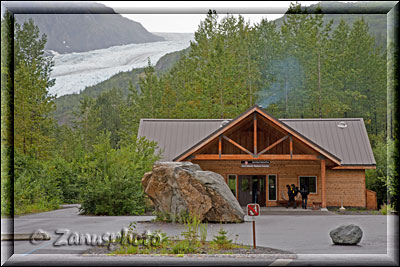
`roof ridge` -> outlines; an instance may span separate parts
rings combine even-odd
[[[319,120],[324,121],[328,121],[330,120],[335,121],[339,120],[346,121],[354,120],[353,121],[357,120],[358,121],[362,120],[362,118],[281,118],[283,119],[278,119],[283,121],[288,120],[297,120],[301,121],[312,120],[318,121]]]
[[[319,121],[317,120],[326,121],[332,120],[336,121],[340,120],[345,121],[353,121],[357,120],[358,121],[362,120],[362,118],[281,118],[277,120],[283,121],[294,120],[302,121],[313,120]],[[182,119],[164,118],[143,118],[140,120],[147,121],[174,121],[215,121],[228,120],[232,120],[231,118],[217,119],[192,119],[186,118]]]
[[[161,121],[192,121],[215,121],[232,120],[230,119],[176,119],[160,118],[143,118],[140,120],[146,121],[144,120]]]

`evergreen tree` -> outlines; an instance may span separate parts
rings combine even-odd
[[[12,217],[14,210],[12,203],[13,199],[12,198],[14,189],[13,184],[14,170],[13,166],[14,162],[13,158],[14,152],[14,143],[12,130],[13,128],[13,115],[12,111],[13,107],[13,73],[12,69],[13,47],[13,33],[14,17],[10,11],[5,11],[1,20],[1,215],[7,217]]]
[[[52,57],[44,57],[44,48],[46,41],[46,36],[39,37],[39,28],[30,20],[21,26],[17,22],[15,25],[14,58],[15,62],[14,77],[15,96],[14,99],[14,127],[15,149],[24,154],[28,154],[37,158],[46,157],[50,154],[52,139],[51,134],[55,127],[55,123],[50,114],[55,108],[54,103],[54,96],[49,95],[48,89],[54,84],[54,80],[50,79],[50,74],[53,64]]]

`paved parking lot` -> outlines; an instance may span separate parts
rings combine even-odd
[[[390,230],[392,225],[398,225],[398,216],[364,215],[316,215],[299,213],[291,215],[263,215],[256,219],[256,227],[257,245],[275,248],[293,252],[299,254],[299,259],[309,259],[313,255],[332,255],[345,254],[349,256],[356,254],[360,257],[373,255],[383,258],[394,245],[390,238],[399,235]],[[80,254],[91,246],[86,245],[72,246],[54,246],[54,242],[61,236],[54,232],[58,229],[68,229],[70,234],[74,232],[85,234],[87,233],[101,235],[107,232],[117,232],[128,226],[130,222],[136,221],[138,231],[161,229],[170,236],[179,235],[184,228],[182,225],[145,222],[151,220],[152,216],[88,216],[78,215],[77,207],[71,207],[54,211],[23,216],[14,219],[14,225],[15,233],[31,233],[39,229],[46,231],[51,235],[51,241],[42,241],[37,244],[32,244],[28,241],[2,242],[2,250],[14,246],[14,252],[19,259],[14,257],[14,261],[18,262],[22,258],[34,255],[44,260],[44,254],[65,254]],[[336,246],[332,244],[328,232],[338,225],[352,223],[359,225],[364,233],[361,243],[357,246]],[[230,238],[240,243],[252,245],[252,225],[249,221],[241,224],[208,224],[208,239],[211,240],[221,227],[228,231]]]

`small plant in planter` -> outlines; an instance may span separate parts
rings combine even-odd
[[[208,224],[206,223],[201,223],[199,226],[199,230],[200,240],[202,244],[205,244],[208,233]]]
[[[218,248],[222,249],[226,249],[232,247],[232,240],[228,239],[227,234],[228,232],[223,229],[223,227],[221,227],[218,233],[218,235],[214,236],[213,243],[216,244]]]
[[[181,234],[184,238],[185,243],[186,245],[186,242],[189,247],[194,249],[195,252],[198,247],[199,247],[199,239],[198,241],[199,236],[198,234],[199,230],[200,220],[198,220],[196,216],[192,216],[185,220],[185,230]]]

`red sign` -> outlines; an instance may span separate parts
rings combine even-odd
[[[248,216],[260,216],[260,208],[259,204],[248,204],[247,207],[247,212]]]

